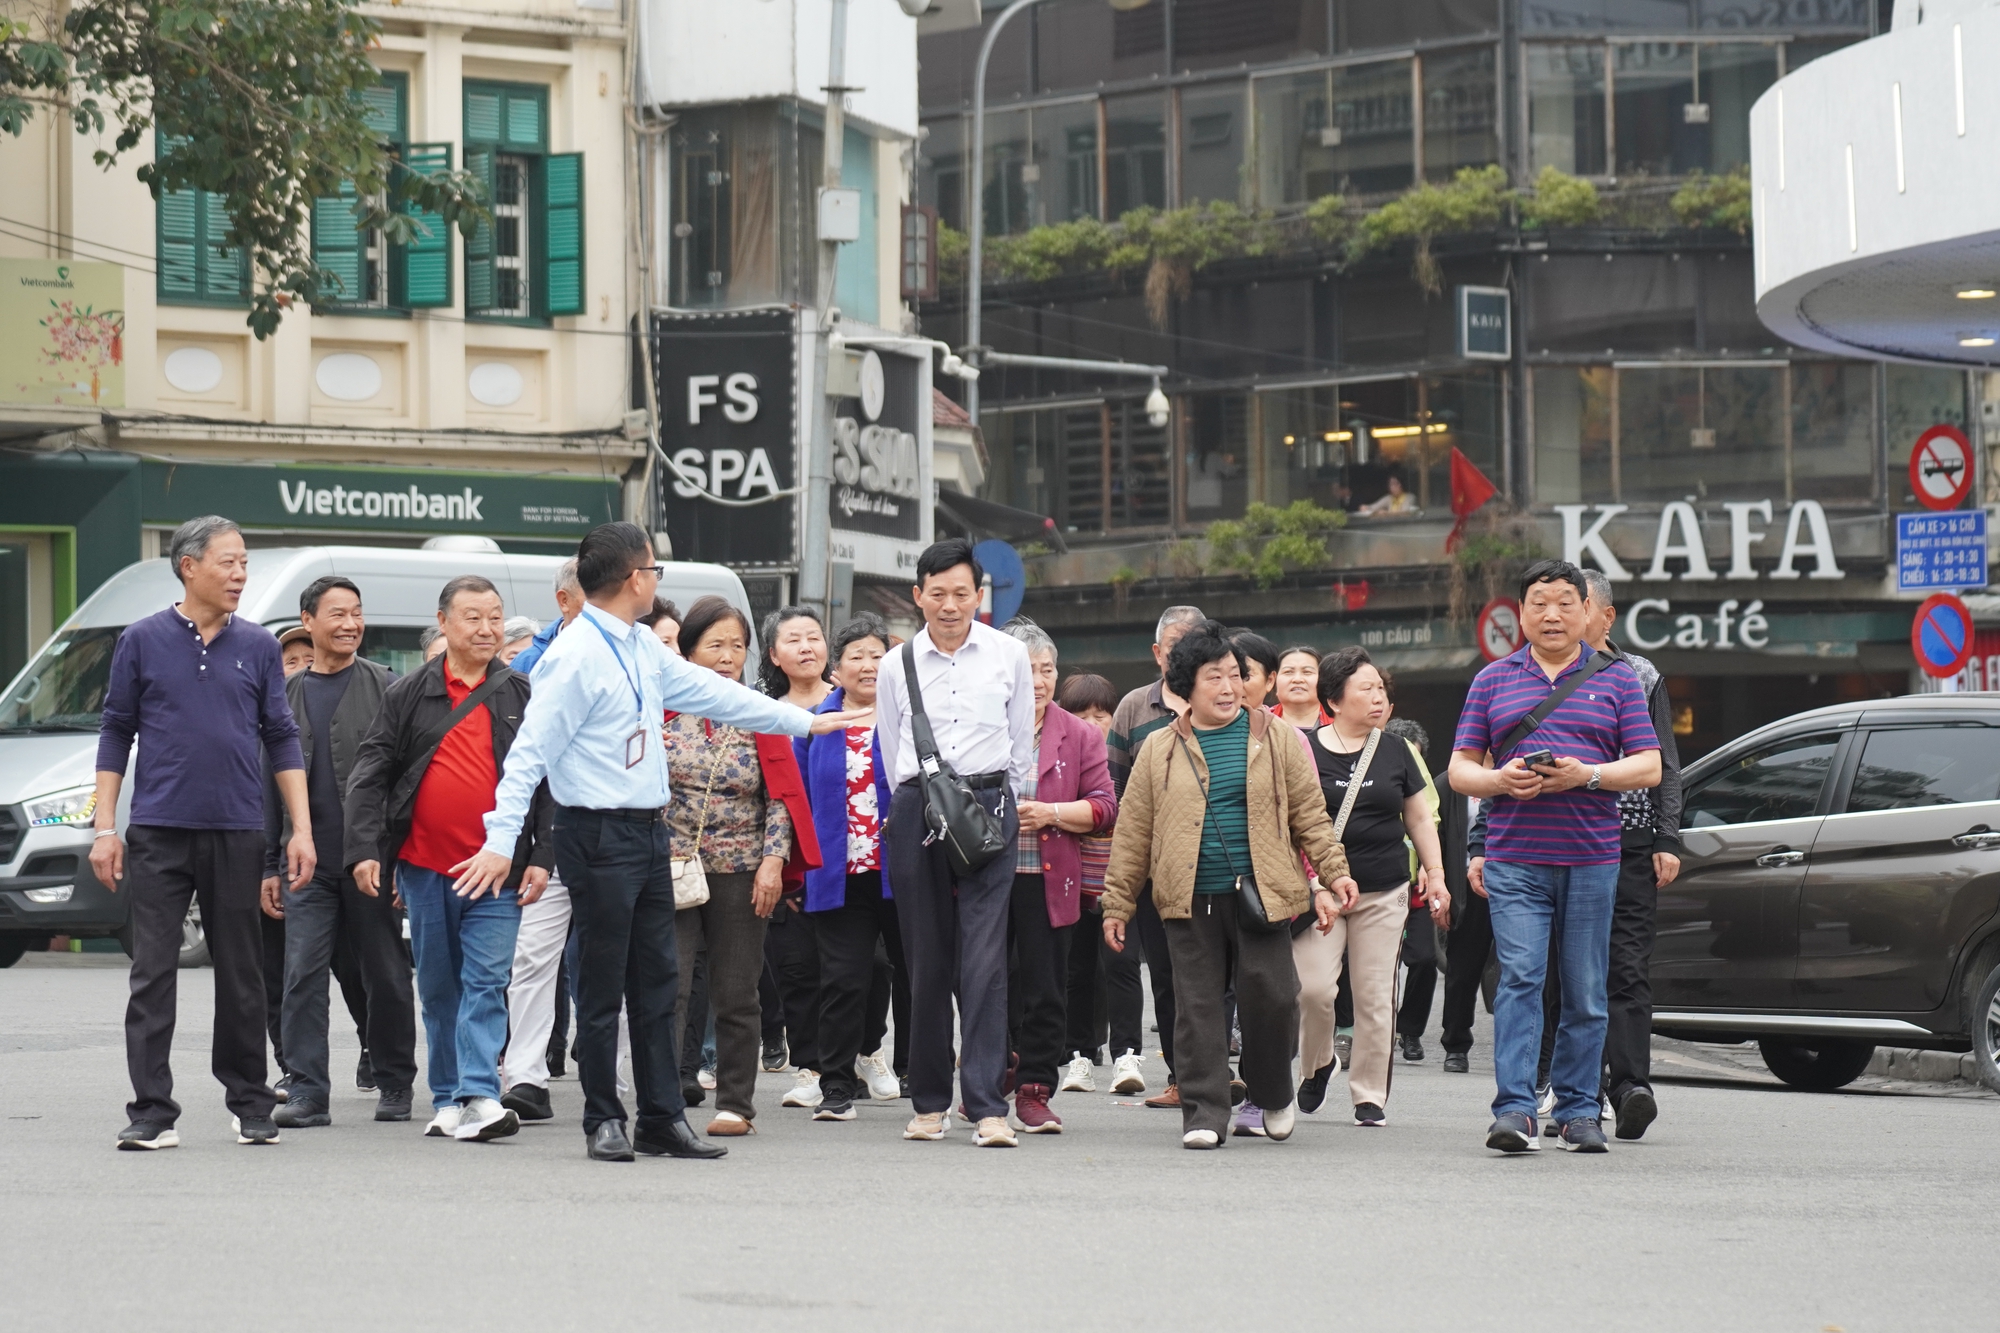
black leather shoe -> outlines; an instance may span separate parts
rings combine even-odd
[[[1416,1063],[1425,1060],[1425,1052],[1421,1039],[1415,1036],[1404,1035],[1397,1039],[1401,1056],[1405,1062]]]
[[[356,1076],[357,1089],[363,1091],[378,1091],[378,1077],[374,1068],[370,1052],[364,1048],[360,1054],[357,1065]]]
[[[706,1091],[698,1081],[685,1082],[682,1088],[684,1103],[688,1106],[693,1107],[702,1105],[706,1099]]]
[[[544,1121],[554,1118],[548,1089],[530,1084],[523,1083],[514,1085],[499,1099],[502,1107],[514,1111],[522,1121]]]
[[[549,1077],[554,1080],[566,1076],[567,1068],[563,1053],[558,1049],[552,1049],[548,1055],[547,1064]]]
[[[1467,1053],[1461,1052],[1449,1052],[1445,1055],[1442,1068],[1445,1073],[1469,1073],[1469,1057]]]
[[[587,1154],[592,1160],[628,1162],[635,1160],[633,1147],[626,1134],[623,1122],[612,1120],[603,1122],[587,1135]]]
[[[638,1152],[656,1156],[663,1155],[680,1158],[706,1160],[718,1159],[726,1155],[727,1148],[705,1142],[696,1136],[684,1119],[670,1122],[658,1136],[643,1134],[636,1137],[632,1146]]]

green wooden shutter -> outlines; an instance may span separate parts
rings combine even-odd
[[[375,87],[363,90],[360,96],[364,106],[364,120],[369,129],[386,142],[399,142],[406,137],[404,107],[407,82],[407,75],[393,73],[383,75],[382,82]]]
[[[200,192],[191,190],[162,192],[157,204],[157,296],[162,301],[185,301],[200,297]]]
[[[405,309],[447,307],[453,304],[451,230],[440,215],[405,204],[406,211],[419,223],[419,233],[408,245],[396,247],[392,287],[392,303]],[[451,144],[412,144],[402,157],[409,169],[425,176],[452,168],[453,148]],[[487,278],[490,298],[490,259]]]
[[[222,195],[200,192],[202,228],[202,258],[201,287],[204,298],[221,301],[240,301],[247,298],[249,287],[246,256],[240,248],[227,247],[223,244],[230,231],[231,224]]]
[[[583,217],[583,155],[579,153],[550,154],[545,163],[544,207],[539,232],[544,239],[544,275],[539,287],[545,298],[545,315],[577,315],[585,312]]]
[[[494,297],[493,233],[490,220],[482,219],[466,244],[465,284],[467,313],[479,313],[492,308]],[[468,147],[466,157],[467,169],[482,181],[489,204],[494,195],[494,154],[489,146]]]
[[[331,305],[362,300],[366,295],[362,272],[364,249],[364,235],[353,213],[357,197],[350,181],[344,183],[338,195],[315,198],[312,212],[313,261],[337,278],[340,287],[322,293],[321,305]]]

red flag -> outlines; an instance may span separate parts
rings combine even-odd
[[[1465,522],[1472,514],[1497,493],[1497,488],[1457,447],[1453,447],[1450,456],[1451,480],[1451,510],[1457,519],[1446,541],[1446,552],[1455,550],[1461,538]]]

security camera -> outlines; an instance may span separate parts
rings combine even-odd
[[[1145,408],[1149,423],[1156,428],[1163,428],[1169,423],[1171,416],[1171,404],[1164,392],[1156,385],[1145,399]]]
[[[920,17],[930,10],[933,0],[897,0],[905,14],[913,18]]]

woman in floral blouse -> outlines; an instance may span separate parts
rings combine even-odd
[[[761,1013],[758,995],[766,922],[789,880],[800,881],[806,869],[819,865],[819,853],[789,737],[755,735],[684,714],[668,714],[664,733],[672,793],[666,813],[676,859],[699,855],[708,885],[709,901],[677,912],[681,1012],[685,1011],[697,960],[704,951],[717,1039],[717,1113],[707,1129],[711,1136],[737,1136],[752,1132],[754,1088],[761,1044]],[[695,601],[682,622],[679,643],[686,660],[740,682],[751,632],[745,614],[718,596]]]

